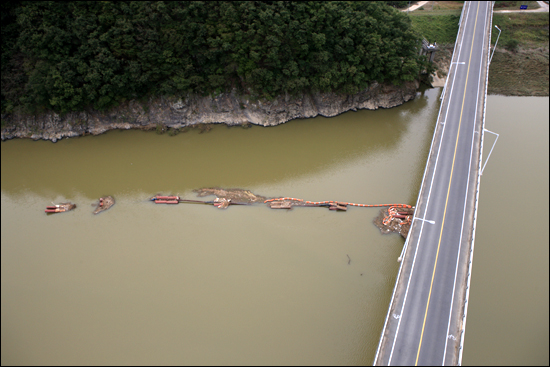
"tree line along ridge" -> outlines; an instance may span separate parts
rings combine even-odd
[[[19,111],[33,112],[51,110],[62,113],[90,108],[104,110],[128,100],[158,95],[215,94],[235,90],[239,93],[270,99],[283,94],[296,95],[309,92],[330,92],[353,94],[368,87],[373,82],[399,84],[417,79],[420,72],[426,68],[425,59],[417,54],[421,38],[413,30],[408,16],[381,2],[283,2],[273,1],[191,2],[107,1],[49,2],[3,1],[2,6],[1,114]]]

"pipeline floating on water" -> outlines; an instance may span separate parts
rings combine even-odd
[[[168,204],[191,203],[196,203],[203,204],[212,205],[220,209],[224,209],[231,205],[248,205],[248,203],[243,203],[233,202],[232,199],[224,198],[216,198],[215,200],[209,201],[182,199],[178,196],[164,196],[158,195],[151,198],[150,200],[155,202],[155,204]]]
[[[263,203],[268,205],[271,209],[291,209],[295,206],[312,207],[325,207],[333,211],[347,211],[348,206],[365,207],[388,207],[388,215],[384,217],[382,222],[386,226],[395,219],[399,219],[399,225],[411,223],[412,217],[411,211],[406,209],[414,209],[413,206],[405,204],[364,204],[336,201],[307,201],[302,199],[291,197],[281,197],[277,198],[266,199]],[[217,197],[213,200],[207,201],[184,199],[176,195],[156,195],[148,199],[156,204],[167,204],[192,203],[212,205],[220,209],[224,209],[232,205],[251,205],[260,201],[234,202],[234,198],[247,200],[250,195],[246,196],[222,197]],[[62,203],[57,205],[47,206],[45,213],[56,213],[68,211],[76,208],[76,204],[68,203]],[[101,211],[110,208],[114,203],[114,199],[110,196],[99,198],[98,206],[94,214]],[[227,192],[237,191],[237,189],[232,189]],[[247,191],[246,193],[251,194]]]

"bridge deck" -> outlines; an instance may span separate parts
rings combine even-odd
[[[487,65],[492,14],[491,2],[466,2],[448,79],[416,208],[416,217],[410,230],[406,248],[374,363],[380,365],[421,365],[458,364],[460,360],[460,341],[464,331],[466,292],[475,224],[475,216],[482,143],[484,103],[486,96]]]

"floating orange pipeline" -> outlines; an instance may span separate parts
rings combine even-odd
[[[154,200],[155,204],[177,204],[180,202],[177,200]]]
[[[387,207],[408,208],[412,208],[412,205],[402,204],[361,204],[344,202],[336,202],[345,205],[348,205],[362,207]],[[281,198],[277,198],[265,200],[264,203],[275,201],[289,200],[303,202],[307,204],[315,204],[315,205],[335,203],[336,201],[320,201],[322,202],[305,201],[302,199],[285,197]]]
[[[405,224],[411,224],[411,214],[410,214],[406,212],[398,212],[397,210],[398,206],[397,205],[395,206],[391,206],[388,210],[388,216],[385,217],[382,221],[384,225],[388,225],[394,218],[402,219],[406,219],[398,224],[401,226]]]

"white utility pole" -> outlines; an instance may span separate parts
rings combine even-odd
[[[496,28],[499,30],[499,36],[498,34],[497,39],[494,47],[493,52],[489,61],[489,65],[491,63],[492,59],[493,56],[497,45],[498,41],[499,38],[501,33],[501,30],[496,24],[495,27]]]

